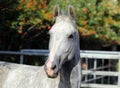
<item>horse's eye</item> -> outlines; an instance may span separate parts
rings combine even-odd
[[[72,39],[73,37],[72,33],[71,35],[68,36],[69,39]]]

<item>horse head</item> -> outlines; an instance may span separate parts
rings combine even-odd
[[[66,13],[67,12],[62,12],[60,9],[59,5],[56,5],[54,8],[54,12],[55,24],[54,24],[49,32],[50,36],[49,47],[49,52],[50,50],[49,54],[48,59],[45,64],[45,70],[48,76],[48,77],[55,78],[56,78],[59,72],[63,65],[64,64],[68,61],[69,61],[74,58],[75,54],[75,52],[76,48],[79,48],[75,46],[77,46],[78,42],[77,37],[78,39],[78,33],[77,26],[75,21],[75,17],[74,8],[71,6],[68,7],[68,12]]]

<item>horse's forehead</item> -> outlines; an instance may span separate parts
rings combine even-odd
[[[55,23],[51,29],[50,32],[53,34],[57,34],[62,33],[63,35],[66,34],[64,35],[74,33],[76,30],[73,24],[68,22],[60,21],[62,22]]]

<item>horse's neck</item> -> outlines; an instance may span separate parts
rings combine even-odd
[[[80,64],[80,62],[79,53],[78,55],[76,54],[78,56],[73,57],[75,58],[71,60],[72,61],[66,62],[63,66],[63,67],[60,72],[60,79],[59,88],[77,88],[80,86],[78,85],[77,85],[79,80],[81,79],[79,79],[80,73],[80,66],[79,68]]]

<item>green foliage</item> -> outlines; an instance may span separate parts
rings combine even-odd
[[[42,28],[50,27],[47,25],[47,21],[48,23],[49,22],[51,15],[52,17],[51,13],[48,13],[46,9],[48,2],[45,0],[19,0],[15,7],[14,7],[19,13],[19,15],[17,19],[12,24],[12,28],[14,29],[18,29],[18,32],[22,34],[23,33],[23,29],[26,28],[27,25],[31,26],[36,25],[36,26],[32,28],[42,29],[41,28],[44,27]],[[46,22],[44,22],[45,20]],[[39,26],[40,28],[38,28]]]
[[[118,22],[112,17],[115,15],[120,13],[119,9],[116,8],[120,8],[119,5],[118,6],[116,2],[112,3],[114,2],[111,0],[107,1],[109,0],[102,0],[99,2],[98,2],[95,0],[84,0],[82,3],[81,7],[81,11],[82,11],[84,12],[80,12],[80,18],[78,24],[80,25],[79,28],[80,32],[82,36],[89,36],[93,35],[96,40],[96,38],[102,40],[100,41],[106,44],[111,44],[115,43],[119,44],[119,35],[116,34],[119,32],[115,32],[115,27],[117,28],[116,30],[119,30],[119,22]],[[117,11],[113,10],[116,9]],[[116,5],[114,4],[116,3]]]
[[[0,3],[0,17],[1,15],[0,22],[0,49],[9,50],[18,50],[24,48],[47,48],[48,44],[48,37],[47,33],[51,26],[50,18],[52,17],[52,13],[47,11],[46,7],[49,2],[46,0],[16,0],[18,1],[10,0],[1,0]]]
[[[102,45],[120,44],[120,26],[120,6],[117,0],[116,1],[110,0],[76,0],[78,1],[72,0],[63,0],[65,1],[59,0],[51,0],[49,6],[51,10],[55,4],[59,4],[61,8],[67,10],[68,5],[73,5],[75,8],[76,12],[77,22],[80,33],[82,37],[92,37],[92,39],[96,40],[100,40],[102,43]]]
[[[48,39],[48,35],[47,37],[45,36],[53,23],[52,13],[53,11],[54,5],[59,4],[61,8],[67,11],[68,5],[73,5],[75,9],[76,14],[76,18],[78,26],[78,27],[81,37],[86,39],[90,38],[95,41],[100,41],[102,45],[120,44],[120,1],[118,0],[115,1],[111,0],[66,0],[16,0],[18,1],[10,0],[1,0],[0,3],[0,16],[1,16],[0,20],[1,24],[0,25],[0,29],[5,30],[14,31],[14,33],[16,33],[14,37],[17,36],[18,40],[19,41],[20,41],[19,49],[24,47],[25,48],[27,47],[23,46],[23,42],[27,41],[29,43],[24,43],[26,44],[31,43],[34,41],[35,43],[39,42],[37,40],[38,38],[44,42],[46,42],[46,39]],[[44,45],[46,44],[42,43],[44,47]],[[44,36],[45,38],[42,37]]]

